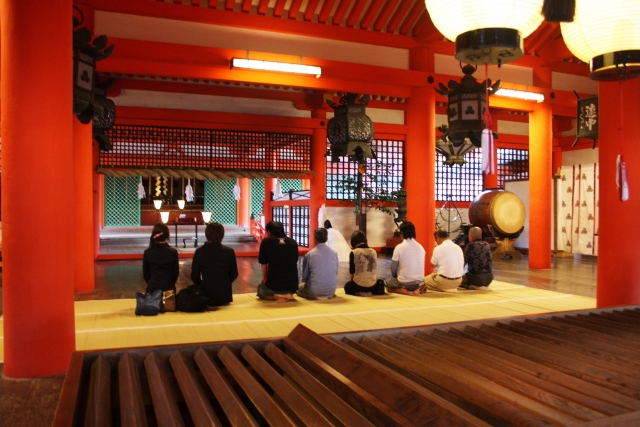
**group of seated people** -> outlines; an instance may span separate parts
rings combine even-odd
[[[476,226],[469,230],[469,241],[464,250],[450,240],[446,230],[438,229],[433,233],[436,243],[431,259],[435,272],[424,277],[425,250],[416,240],[416,231],[413,222],[403,222],[399,228],[404,241],[394,248],[391,264],[391,279],[385,280],[377,277],[377,252],[368,246],[366,235],[358,229],[352,233],[350,242],[349,267],[350,279],[344,286],[345,294],[363,297],[382,295],[388,292],[417,296],[429,291],[448,292],[457,292],[458,288],[467,289],[486,289],[493,279],[490,247],[482,238],[482,230]],[[335,296],[338,276],[339,256],[327,243],[329,235],[327,228],[317,228],[312,235],[316,246],[303,257],[300,275],[298,265],[298,246],[295,240],[286,236],[283,224],[272,220],[266,226],[267,237],[262,240],[259,250],[258,261],[261,267],[262,279],[257,288],[258,299],[283,302],[295,300],[295,295],[309,299],[331,298]],[[193,258],[191,278],[194,283],[201,286],[205,295],[211,299],[210,306],[222,306],[232,302],[232,283],[239,276],[234,249],[221,244],[224,234],[224,227],[216,222],[207,225],[205,232],[207,243],[196,250]],[[157,223],[153,229],[150,244],[143,257],[143,275],[147,285],[147,293],[157,289],[174,291],[179,271],[177,250],[169,246],[169,229],[165,224]],[[465,264],[468,270],[465,274]]]

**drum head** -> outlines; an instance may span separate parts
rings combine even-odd
[[[525,219],[525,208],[523,203],[515,194],[505,191],[497,193],[491,202],[490,211],[492,222],[498,231],[504,234],[512,234],[516,233],[523,227]]]

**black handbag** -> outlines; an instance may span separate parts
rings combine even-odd
[[[210,298],[206,296],[200,286],[192,284],[178,293],[176,297],[176,310],[186,312],[204,312],[210,300]]]
[[[155,316],[160,312],[163,296],[162,290],[157,289],[147,294],[139,293],[141,292],[136,293],[136,305],[135,314],[138,316]]]

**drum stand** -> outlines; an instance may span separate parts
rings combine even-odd
[[[456,232],[460,233],[462,228],[462,221],[461,214],[457,207],[452,199],[452,194],[448,194],[445,202],[438,212],[437,216],[441,216],[442,220],[447,222],[447,232],[451,239],[451,221],[451,211],[455,209],[456,215],[454,217],[454,221],[458,216],[461,221],[461,225],[457,228],[453,230],[454,234]],[[448,209],[448,218],[445,218],[442,212],[444,209]],[[438,220],[436,216],[436,228],[439,227]],[[454,240],[453,238],[450,240]]]
[[[510,235],[508,238],[498,233],[493,226],[489,224],[487,227],[491,233],[498,244],[498,246],[492,253],[492,258],[495,259],[509,258],[514,259],[522,259],[523,257],[522,253],[517,250],[513,246],[518,237],[524,229],[523,227],[514,235]]]

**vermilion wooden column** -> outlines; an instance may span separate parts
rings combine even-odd
[[[271,192],[275,189],[275,178],[264,178],[264,191],[265,189],[263,208],[263,214],[265,218],[265,225],[272,220],[271,196]]]
[[[327,149],[326,111],[317,109],[312,111],[312,117],[321,119],[324,124],[320,127],[313,130],[311,142],[311,167],[314,173],[313,177],[310,180],[310,198],[309,247],[312,248],[316,245],[312,236],[315,229],[323,225],[318,223],[318,213],[320,208],[326,201],[326,158],[325,154]]]
[[[599,167],[600,171],[599,188],[599,237],[597,281],[597,307],[607,307],[634,304],[640,304],[640,269],[638,243],[640,239],[640,227],[637,226],[640,209],[640,147],[637,138],[640,133],[640,105],[638,101],[640,94],[640,78],[622,82],[623,97],[620,103],[620,82],[599,83]],[[616,174],[616,157],[622,153],[627,166],[630,199],[624,203],[620,199],[615,180]],[[619,133],[620,119],[619,113],[623,115],[623,135]]]
[[[413,88],[411,96],[407,101],[407,106],[405,116],[407,127],[407,140],[405,146],[405,170],[404,185],[407,192],[407,218],[416,225],[417,240],[424,248],[426,252],[425,273],[432,271],[430,261],[434,245],[433,233],[435,229],[435,93],[433,86]],[[410,66],[411,70],[433,72],[433,54],[428,48],[415,48],[410,50]]]
[[[100,252],[100,231],[102,227],[102,217],[101,212],[102,202],[104,198],[103,186],[101,186],[101,175],[96,170],[97,166],[99,163],[99,147],[97,142],[93,141],[92,148],[92,175],[93,207],[93,248],[94,260],[97,259]]]
[[[0,9],[2,46],[1,53],[2,192],[3,246],[4,374],[14,378],[42,377],[65,372],[75,345],[73,278],[73,183],[72,78],[72,1],[66,0],[45,3],[35,0],[2,0]]]
[[[310,190],[310,179],[302,179],[302,190]]]
[[[92,133],[92,124],[83,125],[76,117],[72,117],[73,123],[73,202],[74,214],[73,218],[74,232],[74,291],[79,292],[85,292],[95,289],[94,258],[94,245],[93,232],[94,228],[93,215],[93,172],[92,168],[93,160]]]
[[[240,178],[238,182],[240,188],[241,194],[240,199],[237,203],[237,217],[238,225],[245,227],[249,227],[250,218],[251,200],[251,193],[250,180],[247,178]]]
[[[552,116],[551,105],[545,102],[535,104],[534,111],[529,114],[529,175],[530,179],[529,204],[529,214],[528,223],[530,240],[529,245],[529,267],[533,269],[548,269],[551,265],[551,219],[552,205]]]

